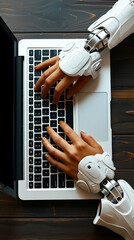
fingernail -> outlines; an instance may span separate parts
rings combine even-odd
[[[84,134],[88,134],[86,132],[82,131],[80,131]]]
[[[51,127],[49,126],[47,126],[46,128],[47,132]]]
[[[36,67],[38,66],[34,66],[34,69],[38,68]]]
[[[45,157],[48,157],[48,154],[45,154]]]
[[[64,124],[64,121],[59,121],[60,126],[63,122]]]
[[[41,140],[44,141],[45,139],[46,138],[42,137]]]

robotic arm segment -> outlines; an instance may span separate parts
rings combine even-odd
[[[73,77],[76,76],[80,76],[84,75],[86,76],[90,75],[94,78],[97,78],[102,62],[100,52],[107,47],[111,49],[118,44],[128,36],[134,32],[134,0],[118,0],[114,5],[111,10],[109,10],[106,14],[101,17],[88,28],[89,32],[90,32],[86,42],[80,42],[72,43],[72,45],[65,47],[61,52],[59,56],[60,58],[59,65],[62,71],[66,74]]]
[[[111,158],[108,153],[104,152],[103,154],[97,154],[94,156],[88,156],[82,159],[78,166],[79,173],[78,171],[78,179],[77,183],[79,187],[91,193],[99,193],[99,192],[103,193],[104,197],[101,201],[101,203],[98,208],[97,214],[94,220],[94,224],[100,225],[106,227],[125,238],[127,240],[134,240],[134,191],[130,185],[126,181],[122,180],[116,181],[114,179],[114,173],[115,169]]]
[[[89,31],[94,33],[95,31],[99,29],[103,29],[105,31],[109,34],[108,44],[108,48],[111,49],[117,45],[128,36],[134,32],[134,1],[132,0],[118,0],[114,5],[106,14],[101,17],[95,22],[91,25],[90,25],[88,29]]]
[[[98,207],[97,214],[95,218],[93,223],[99,225],[106,227],[115,232],[123,237],[127,240],[134,240],[134,191],[131,187],[127,182],[123,180],[119,180],[118,183],[123,192],[123,196],[117,204],[115,204],[111,201],[108,200],[106,196],[101,200],[101,204]]]

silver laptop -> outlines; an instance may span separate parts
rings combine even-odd
[[[94,199],[99,198],[99,195],[89,194],[78,188],[72,178],[50,164],[45,158],[47,151],[43,146],[40,138],[44,136],[56,147],[55,143],[49,138],[46,130],[46,126],[50,126],[64,138],[69,142],[70,141],[59,126],[59,121],[61,120],[66,121],[79,135],[81,130],[91,135],[100,143],[104,150],[112,154],[111,125],[110,106],[111,96],[110,73],[110,54],[108,50],[103,51],[103,66],[98,78],[89,82],[79,93],[70,99],[66,99],[66,90],[62,95],[57,105],[52,104],[52,101],[55,84],[51,89],[45,99],[41,99],[41,89],[34,93],[34,86],[38,79],[45,70],[41,71],[34,70],[34,66],[51,57],[58,55],[64,46],[68,43],[77,40],[75,39],[32,39],[28,40],[24,39],[18,43],[18,53],[16,52],[14,67],[16,74],[15,82],[13,79],[13,92],[16,98],[12,97],[13,104],[10,103],[14,110],[15,108],[15,114],[10,111],[13,122],[12,121],[13,130],[10,134],[10,136],[13,140],[12,149],[12,161],[13,165],[11,169],[13,173],[5,184],[2,184],[3,188],[8,192],[12,194],[16,189],[16,195],[23,200],[33,200],[76,199]],[[17,45],[15,39],[12,39],[13,47]],[[4,29],[5,25],[1,19],[1,25]],[[9,33],[9,29],[5,32]],[[1,181],[3,183],[4,176]]]

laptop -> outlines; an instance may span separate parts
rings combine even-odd
[[[53,95],[55,84],[51,89],[45,99],[41,99],[41,89],[35,93],[34,89],[34,85],[45,69],[41,71],[34,70],[34,66],[43,61],[58,54],[67,43],[78,40],[76,39],[25,39],[18,42],[10,30],[0,17],[1,47],[1,100],[2,136],[0,178],[1,188],[6,192],[14,197],[18,197],[23,200],[36,200],[91,199],[96,199],[100,196],[96,194],[89,194],[77,187],[75,181],[69,176],[50,164],[45,158],[46,150],[41,141],[41,137],[45,136],[56,147],[55,143],[49,137],[45,127],[49,125],[71,144],[69,140],[59,126],[59,120],[65,121],[80,135],[81,130],[91,135],[100,143],[104,150],[112,154],[111,121],[110,107],[111,97],[110,72],[110,55],[109,50],[105,50],[102,55],[103,61],[103,66],[97,79],[91,79],[87,85],[77,94],[70,99],[66,99],[66,90],[62,95],[57,105],[52,104]],[[83,41],[85,39],[77,39]]]

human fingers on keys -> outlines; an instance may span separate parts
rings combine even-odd
[[[60,126],[68,137],[72,143],[70,144],[57,133],[50,127],[48,125],[47,130],[47,131],[50,137],[51,137],[58,147],[58,149],[53,146],[47,139],[43,137],[42,140],[43,144],[46,148],[48,152],[45,156],[48,161],[53,165],[60,169],[69,175],[73,178],[77,180],[78,166],[78,165],[82,158],[89,155],[94,155],[98,153],[103,153],[103,150],[101,146],[89,135],[81,131],[81,138],[69,125],[62,121],[59,122]]]
[[[37,70],[41,70],[50,66],[52,66],[46,70],[38,80],[36,84],[35,85],[34,90],[36,91],[44,84],[43,88],[42,89],[42,98],[44,98],[46,97],[48,92],[54,83],[55,83],[60,80],[60,81],[56,86],[54,91],[53,102],[55,105],[59,101],[60,97],[64,90],[68,88],[71,84],[75,82],[75,84],[71,87],[67,93],[67,98],[69,98],[73,95],[81,90],[90,79],[90,77],[88,76],[81,76],[71,77],[67,75],[62,72],[59,66],[59,56],[55,56],[55,57],[48,59],[44,62],[40,63],[40,64],[35,66],[36,71]]]

